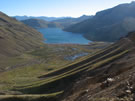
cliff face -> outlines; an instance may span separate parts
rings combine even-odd
[[[29,27],[18,21],[12,18],[11,18],[5,14],[1,12],[0,13],[0,56],[12,56],[17,55],[25,51],[26,51],[39,47],[43,44],[42,42],[43,40],[42,35],[34,29]]]

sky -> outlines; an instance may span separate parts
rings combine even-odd
[[[25,15],[30,16],[43,16],[56,17],[67,16],[78,17],[85,14],[86,15],[93,15],[97,12],[106,9],[111,8],[119,4],[125,3],[129,3],[134,0],[0,0],[0,11],[1,11],[9,15],[9,16],[13,16],[17,15],[21,16]]]

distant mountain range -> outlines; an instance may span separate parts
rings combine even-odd
[[[14,56],[18,55],[26,51],[33,50],[31,49],[39,48],[43,43],[42,44],[43,40],[42,34],[37,31],[36,30],[32,28],[27,26],[20,22],[15,19],[12,18],[1,12],[0,13],[0,60],[3,57],[7,57]]]
[[[92,16],[88,16],[84,15],[83,16],[76,18],[66,17],[68,18],[64,17],[66,18],[61,17],[61,19],[57,18],[59,19],[51,21],[41,19],[40,17],[30,18],[25,20],[21,20],[21,22],[23,22],[25,24],[34,28],[65,28],[77,23],[78,23],[87,19],[92,18]],[[17,17],[16,19],[18,19]]]
[[[55,22],[49,22],[44,20],[38,19],[26,19],[28,20],[24,20],[20,21],[23,22],[23,23],[34,28],[62,28],[62,27],[59,23]]]
[[[134,2],[127,4],[129,3],[119,5],[113,8],[107,9],[96,13],[96,14],[93,18],[89,19],[86,20],[76,24],[72,25],[71,26],[64,29],[66,31],[80,33],[82,33],[87,39],[95,41],[115,41],[122,37],[124,37],[128,32],[133,31],[135,30],[135,2]]]
[[[90,19],[94,16],[90,16],[84,15],[82,16],[81,16],[77,18],[66,18],[55,20],[52,22],[57,22],[58,23],[65,28],[74,24],[76,24],[87,19]]]
[[[61,19],[68,18],[72,18],[70,17],[49,17],[41,16],[37,17],[33,16],[11,16],[13,17],[20,21],[22,20],[33,19],[41,19],[47,21],[51,21]]]

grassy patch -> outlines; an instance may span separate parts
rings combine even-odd
[[[86,59],[87,56],[76,59],[74,62],[73,62],[69,60],[65,60],[64,57],[71,56],[82,52],[86,52],[91,54],[95,52],[96,51],[101,50],[101,48],[97,48],[96,49],[97,45],[47,45],[43,47],[41,47],[41,48],[31,52],[26,53],[28,54],[23,54],[20,56],[10,58],[2,59],[0,61],[2,67],[6,70],[8,71],[1,73],[0,74],[0,90],[2,91],[6,91],[10,90],[15,87],[30,84],[35,84],[36,82],[43,81],[38,78],[38,77],[42,75],[44,75],[66,67],[70,64],[74,63],[76,60],[76,64],[78,61],[82,61],[82,59]],[[90,47],[95,47],[90,49],[89,49]],[[106,46],[105,44],[104,48]],[[60,76],[64,74],[59,75]],[[68,71],[71,72],[73,71]],[[75,70],[74,68],[73,70]],[[48,79],[47,80],[48,82]]]
[[[58,92],[50,94],[43,94],[37,95],[39,94],[31,95],[33,94],[29,95],[28,94],[26,95],[0,95],[0,101],[58,101],[58,96],[62,94],[64,92],[62,91],[60,92]]]
[[[75,67],[68,71],[58,75],[56,75],[52,77],[47,78],[43,80],[37,81],[39,82],[34,82],[34,84],[27,85],[23,86],[21,86],[17,89],[19,90],[19,89],[27,93],[30,93],[31,91],[34,92],[38,92],[38,89],[40,92],[43,87],[45,89],[49,88],[48,85],[50,86],[51,85],[58,85],[56,84],[62,80],[66,83],[68,84],[67,81],[70,81],[71,82],[76,76],[77,75],[81,72],[85,71],[86,70],[90,70],[94,69],[98,67],[100,67],[115,60],[119,58],[128,52],[128,50],[123,51],[119,51],[119,53],[117,53],[117,50],[121,49],[120,48],[116,49],[115,51],[113,51],[108,54],[101,57],[99,57],[104,59],[102,59],[99,61],[97,61],[98,59],[95,60],[96,62],[92,64],[91,60],[89,65],[88,63],[82,65],[75,68]],[[107,56],[107,58],[104,58],[105,57]],[[115,53],[117,54],[114,54]]]

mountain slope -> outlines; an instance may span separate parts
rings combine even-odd
[[[23,22],[23,23],[34,28],[61,28],[62,27],[59,23],[55,22],[48,22],[44,20],[38,19],[29,19],[28,20],[24,20],[20,21]]]
[[[39,16],[38,17],[32,16],[13,16],[13,18],[15,18],[20,21],[22,20],[35,19],[39,19],[47,21],[51,22],[50,21],[62,19],[67,18],[71,18],[69,17],[53,17]]]
[[[41,34],[34,29],[31,28],[18,21],[14,19],[9,17],[3,13],[1,11],[0,14],[0,56],[14,56],[19,54],[25,51],[32,50],[32,49],[40,47],[43,43],[42,42],[43,39]]]
[[[78,23],[87,19],[89,19],[93,17],[94,16],[90,16],[84,15],[83,16],[76,18],[66,18],[55,20],[51,21],[53,22],[57,22],[58,23],[62,26],[64,27],[62,28],[65,28],[74,24]]]
[[[37,19],[31,19],[33,18],[29,19],[20,21],[23,22],[25,24],[34,28],[64,28],[77,23],[85,20],[92,17],[93,16],[88,16],[84,15],[78,18],[64,18],[56,20],[50,21],[51,22],[47,21],[44,20],[39,18]]]
[[[128,52],[122,56],[118,57],[113,60],[110,61],[107,59],[112,58],[117,55],[117,57],[119,53],[114,54],[116,55],[111,55],[112,53],[115,49],[112,50],[107,54],[111,53],[109,57],[106,58],[104,62],[97,62],[92,69],[89,69],[83,73],[82,74],[80,78],[75,81],[71,87],[66,90],[64,97],[65,99],[61,101],[101,101],[103,100],[108,101],[112,100],[113,101],[122,101],[120,100],[127,101],[134,101],[135,99],[134,91],[135,89],[135,63],[132,61],[135,61],[135,32],[131,32],[127,37],[122,39],[113,45],[111,48],[115,47],[116,49],[116,46],[121,47],[120,49],[124,50],[128,50]]]
[[[39,80],[32,83],[27,84],[14,87],[14,90],[16,90],[23,93],[24,94],[45,94],[59,92],[64,92],[62,96],[59,97],[61,98],[55,101],[88,101],[91,97],[91,101],[95,100],[96,101],[100,101],[102,97],[106,99],[110,98],[109,101],[112,97],[113,99],[117,98],[120,101],[119,95],[120,97],[122,93],[123,94],[125,95],[121,97],[123,98],[127,96],[126,91],[119,87],[119,86],[123,85],[126,81],[126,80],[130,79],[129,74],[133,75],[135,71],[135,62],[134,64],[135,57],[134,59],[135,51],[135,32],[131,32],[127,37],[122,39],[116,43],[94,54],[87,56],[84,58],[66,66],[63,66],[62,68],[44,75],[38,76]],[[108,78],[111,79],[109,78],[116,80],[116,82],[113,82],[113,85],[104,83]],[[125,89],[127,85],[121,86]],[[132,83],[134,83],[134,80],[132,80]],[[119,90],[121,91],[119,92],[115,92]],[[113,91],[111,88],[114,87]],[[91,96],[90,98],[89,98],[87,97]],[[118,81],[121,80],[121,82]],[[103,84],[103,89],[102,87]],[[130,98],[132,97],[127,97]]]
[[[83,33],[83,35],[87,38],[91,40],[102,41],[115,41],[124,36],[128,33],[126,32],[134,31],[135,29],[135,11],[134,13],[135,6],[135,2],[133,2],[129,4],[123,4],[116,6],[116,7],[101,11],[97,13],[96,14],[92,19],[89,19],[79,23],[71,26],[65,29],[67,31],[75,32],[79,33]]]
[[[34,81],[30,83],[22,84],[17,86],[13,86],[12,92],[13,91],[18,91],[19,95],[20,93],[23,94],[18,96],[8,95],[9,96],[3,95],[0,99],[2,101],[7,101],[11,99],[15,100],[19,99],[21,101],[41,101],[46,99],[46,97],[50,99],[53,99],[53,101],[102,101],[103,99],[106,101],[114,100],[115,101],[120,101],[124,99],[123,101],[132,101],[129,99],[134,99],[135,81],[134,75],[135,71],[135,32],[131,32],[127,37],[123,38],[117,42],[112,45],[93,54],[87,56],[68,65],[66,65],[61,68],[46,74],[40,74],[40,75],[37,80]],[[51,95],[55,95],[53,96],[47,96],[48,94]],[[52,100],[48,100],[46,101],[50,101]],[[56,95],[59,94],[61,95]]]

